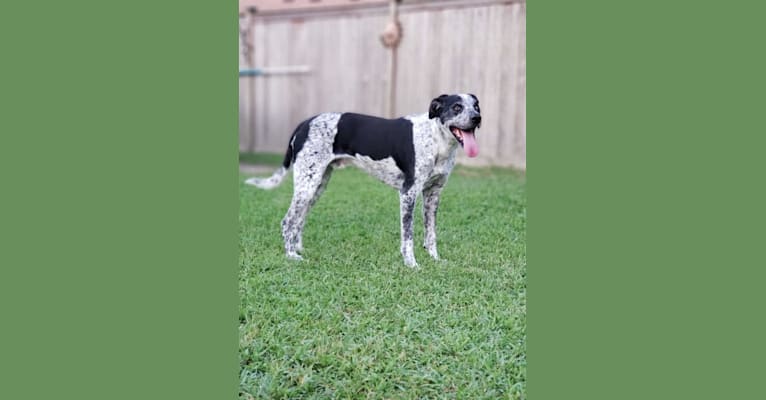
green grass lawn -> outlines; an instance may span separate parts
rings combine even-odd
[[[328,188],[309,215],[304,234],[304,261],[296,262],[285,259],[279,224],[290,202],[293,178],[290,174],[279,188],[267,192],[244,184],[240,188],[240,345],[240,398],[295,398],[392,399],[451,398],[464,399],[525,398],[526,364],[526,198],[524,174],[504,169],[473,169],[457,167],[443,192],[437,226],[439,253],[443,261],[433,261],[421,246],[423,234],[420,200],[416,221],[416,257],[421,269],[415,271],[404,266],[399,250],[399,209],[397,192],[352,167],[335,171]]]

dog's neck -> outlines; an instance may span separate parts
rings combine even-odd
[[[447,126],[446,126],[437,118],[428,118],[428,113],[408,115],[406,118],[412,121],[420,124],[425,123],[429,125],[429,128],[424,130],[424,132],[428,132],[432,139],[436,148],[436,156],[437,160],[445,160],[456,156],[457,150],[460,146],[457,140]]]
[[[438,133],[441,137],[442,141],[448,143],[451,150],[455,150],[459,147],[459,143],[450,130],[448,126],[444,125],[438,118],[434,118],[433,120],[437,127]]]
[[[455,157],[459,144],[448,127],[441,123],[441,122],[437,117],[432,120],[436,127],[434,134],[436,136],[437,152],[437,159],[443,160]]]

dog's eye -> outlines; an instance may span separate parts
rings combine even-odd
[[[475,111],[480,113],[480,109],[478,105],[475,105],[474,107]]]
[[[459,104],[455,104],[452,108],[454,112],[458,113],[462,111],[463,110],[463,106]]]

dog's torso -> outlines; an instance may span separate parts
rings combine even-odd
[[[334,166],[351,164],[365,171],[384,183],[399,190],[405,189],[413,184],[416,180],[423,184],[445,180],[454,166],[457,143],[449,140],[449,132],[442,128],[425,114],[412,115],[396,119],[386,119],[351,113],[322,113],[306,121],[304,132],[300,131],[296,133],[296,142],[303,142],[304,149],[298,149],[306,161],[302,164],[315,166],[331,160]]]

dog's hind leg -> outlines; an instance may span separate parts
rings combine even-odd
[[[317,169],[314,163],[310,168],[304,168],[300,163],[296,163],[294,171],[294,192],[291,204],[282,222],[282,233],[285,245],[286,256],[291,259],[301,259],[302,257],[298,254],[302,249],[302,232],[308,212],[313,204],[315,203],[323,183],[327,173],[327,179],[330,179],[325,168]]]
[[[333,166],[328,166],[325,170],[320,183],[315,192],[312,198],[310,199],[309,204],[305,211],[305,215],[301,218],[297,219],[299,220],[301,225],[298,229],[299,234],[297,238],[297,242],[295,248],[298,253],[302,253],[303,249],[302,237],[303,227],[305,225],[306,217],[326,188],[330,179],[333,170]]]

